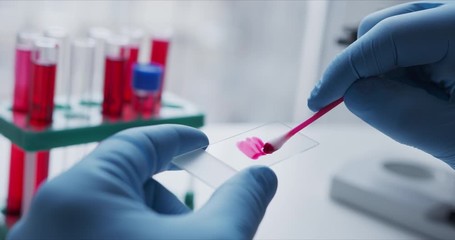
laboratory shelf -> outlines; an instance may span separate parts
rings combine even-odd
[[[193,105],[187,101],[169,93],[163,94],[163,104],[160,112],[158,116],[148,117],[138,116],[131,108],[131,106],[125,106],[122,117],[116,119],[103,117],[101,113],[101,106],[100,101],[95,101],[95,104],[86,104],[77,99],[73,100],[69,107],[62,107],[57,99],[52,124],[45,126],[31,126],[28,122],[27,118],[24,114],[12,112],[9,104],[4,105],[0,111],[0,133],[10,140],[13,143],[25,150],[30,152],[92,142],[100,141],[113,134],[122,130],[133,127],[152,125],[169,123],[180,124],[196,127],[201,127],[204,123],[204,114]]]

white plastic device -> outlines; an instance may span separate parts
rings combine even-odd
[[[389,222],[421,233],[434,239],[455,239],[455,172],[413,160],[403,159],[382,159],[378,160],[365,160],[351,162],[333,176],[330,193],[332,198],[363,212],[373,215]]]

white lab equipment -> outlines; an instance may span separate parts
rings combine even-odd
[[[348,163],[333,177],[330,192],[333,199],[393,223],[424,234],[434,239],[453,239],[455,235],[455,173],[414,160],[389,158],[376,160],[365,159]]]

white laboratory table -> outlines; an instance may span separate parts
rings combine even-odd
[[[278,189],[274,199],[271,203],[256,235],[257,239],[428,239],[426,237],[364,214],[332,200],[329,196],[331,177],[346,163],[350,161],[362,160],[366,161],[384,157],[397,157],[414,159],[449,169],[445,164],[418,150],[398,143],[364,123],[360,121],[348,125],[326,124],[316,123],[304,130],[304,134],[319,142],[319,146],[272,166],[278,178]],[[203,128],[211,140],[218,140],[253,128],[261,124],[219,124],[217,125],[209,125]],[[211,190],[200,182],[196,188],[198,195],[198,207],[209,198]]]
[[[315,123],[304,130],[304,134],[321,143],[316,147],[277,164],[272,167],[277,175],[279,183],[277,192],[269,207],[256,235],[256,239],[425,239],[425,237],[354,210],[330,199],[329,192],[331,177],[347,162],[357,160],[369,161],[373,159],[389,157],[398,157],[416,159],[430,163],[442,168],[449,168],[445,164],[418,150],[399,144],[381,133],[362,122],[358,121],[350,124],[341,124]],[[81,148],[86,152],[95,146],[87,145],[74,149],[61,149],[53,150],[51,159],[67,159],[63,161],[52,160],[50,171],[51,178],[63,171],[79,159]],[[208,135],[211,142],[215,142],[260,125],[260,124],[209,124],[201,129]],[[175,171],[159,174],[156,178],[177,195],[183,196],[188,187],[190,177],[186,172]],[[1,136],[0,145],[0,150],[2,161],[0,161],[0,199],[4,200],[6,195],[9,143]],[[194,185],[196,209],[201,207],[207,201],[214,190],[196,179]]]

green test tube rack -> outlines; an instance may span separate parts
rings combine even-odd
[[[134,127],[169,123],[186,125],[194,127],[201,127],[204,123],[204,114],[189,102],[170,94],[164,94],[162,107],[159,115],[145,118],[131,114],[125,114],[121,117],[116,119],[109,119],[102,116],[100,104],[84,104],[77,100],[73,101],[70,107],[60,107],[57,103],[54,112],[52,125],[40,128],[28,126],[26,116],[20,113],[13,113],[10,107],[6,106],[1,109],[0,116],[0,133],[12,142],[26,151],[30,151],[49,150],[53,148],[75,145],[80,144],[100,141],[113,134],[122,130]]]
[[[27,162],[34,161],[34,154],[38,151],[50,150],[55,148],[100,141],[122,130],[134,127],[164,124],[180,124],[198,128],[204,126],[204,114],[199,109],[189,102],[170,93],[164,93],[161,109],[158,115],[150,117],[146,117],[135,114],[131,107],[127,105],[124,109],[124,114],[120,117],[115,119],[103,117],[101,113],[101,100],[90,102],[86,102],[74,98],[70,105],[59,105],[59,99],[57,98],[53,116],[53,121],[50,125],[43,127],[29,126],[26,114],[11,111],[11,104],[7,103],[0,107],[0,133],[10,141],[28,153],[32,160],[24,160]],[[24,193],[22,208],[22,214],[27,211],[33,195],[33,188],[25,186],[27,185],[31,186],[35,183],[25,174],[24,179]],[[27,163],[24,171],[27,172]],[[5,229],[0,226],[0,230]]]

